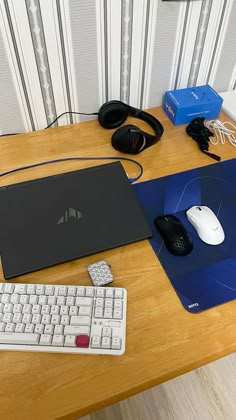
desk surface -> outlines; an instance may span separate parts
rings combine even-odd
[[[0,416],[10,420],[24,417],[24,420],[49,419],[74,419],[177,376],[235,351],[236,349],[235,300],[197,315],[190,314],[184,309],[147,240],[98,254],[77,260],[17,278],[15,282],[69,284],[85,285],[90,283],[86,270],[87,265],[101,259],[107,260],[110,264],[115,277],[115,286],[128,288],[127,338],[126,351],[122,357],[51,354],[14,352],[0,352]],[[0,138],[1,148],[1,172],[17,167],[51,159],[78,156],[100,156],[119,155],[110,145],[111,131],[102,129],[96,120],[83,123],[16,136]],[[144,172],[141,181],[215,163],[212,159],[200,152],[195,142],[185,134],[185,126],[174,127],[160,108],[148,110],[163,123],[165,131],[160,142],[135,157],[143,164]],[[1,178],[0,185],[5,185],[99,164],[99,162],[74,161],[53,164],[15,173]],[[225,160],[236,157],[236,149],[229,144],[210,147],[211,151],[221,156]],[[130,177],[137,175],[137,167],[131,163],[125,162],[124,166]],[[146,124],[134,119],[130,118],[129,123],[137,124],[147,131],[151,130]],[[227,120],[223,112],[219,118]],[[1,269],[0,280],[4,281]]]

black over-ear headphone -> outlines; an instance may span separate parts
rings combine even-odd
[[[124,153],[137,154],[141,152],[141,151],[157,142],[161,137],[164,130],[162,124],[153,116],[144,111],[137,109],[118,100],[113,100],[103,104],[99,110],[98,115],[98,121],[103,128],[109,129],[113,129],[118,127],[125,122],[128,116],[132,116],[140,119],[148,123],[153,128],[155,136],[143,131],[135,125],[126,125],[121,127],[113,133],[111,140],[112,146],[117,150]]]

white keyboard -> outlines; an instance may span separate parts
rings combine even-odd
[[[107,287],[78,286],[39,284],[26,284],[0,283],[0,350],[37,351],[82,354],[95,354],[120,355],[124,353],[125,349],[127,293],[125,288]]]

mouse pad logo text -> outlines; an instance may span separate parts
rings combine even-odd
[[[82,218],[82,213],[78,210],[71,208],[67,208],[64,213],[60,218],[57,223],[58,224],[67,223],[69,222],[78,220]]]

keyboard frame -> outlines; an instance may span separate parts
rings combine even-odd
[[[8,282],[4,284],[11,284],[15,286],[22,284],[26,286],[30,285],[41,286],[45,286],[45,287],[49,285],[54,287],[57,292],[61,286],[67,288],[71,286],[78,287],[92,288],[96,291],[98,289],[111,289],[115,290],[118,289],[123,291],[123,320],[107,318],[96,318],[93,316],[94,312],[94,304],[93,306],[93,310],[91,326],[92,331],[92,324],[95,320],[101,323],[100,326],[110,326],[116,329],[116,327],[110,324],[114,323],[119,323],[124,324],[117,328],[122,328],[122,342],[121,349],[118,350],[114,349],[92,348],[90,347],[86,348],[80,347],[48,346],[36,344],[37,345],[19,344],[0,344],[0,350],[11,351],[17,351],[53,353],[69,354],[100,355],[109,355],[120,356],[125,353],[126,341],[126,326],[127,318],[126,320],[127,310],[127,291],[125,288],[112,286],[112,287],[106,286],[102,287],[96,286],[68,284],[70,285],[63,284],[39,283],[16,283]],[[8,332],[4,334],[14,335],[14,332]],[[96,296],[92,297],[92,299],[95,300]],[[56,296],[60,296],[59,295],[55,293]],[[45,295],[43,292],[41,295]],[[3,294],[1,291],[0,295]],[[90,339],[91,341],[91,334]]]

